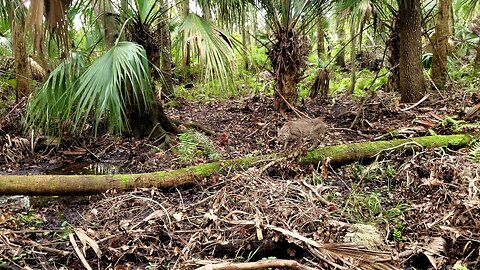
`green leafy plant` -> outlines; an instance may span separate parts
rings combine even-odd
[[[384,217],[386,223],[389,224],[393,223],[393,228],[392,235],[394,240],[398,242],[398,241],[402,241],[403,237],[403,232],[405,228],[405,224],[403,219],[403,215],[405,211],[409,208],[409,205],[401,203],[396,206],[387,210],[383,212],[383,219]]]
[[[480,162],[480,141],[475,141],[470,147],[470,149],[468,153],[468,158],[471,162],[478,163]]]
[[[371,217],[374,217],[381,213],[381,195],[380,193],[372,192],[366,196],[364,200],[363,205],[368,211]]]
[[[43,224],[43,221],[33,212],[29,212],[26,214],[19,214],[20,220],[28,226],[33,227]]]
[[[83,57],[74,57],[64,62],[53,71],[43,86],[31,100],[28,106],[25,124],[28,128],[34,128],[41,129],[49,135],[61,136],[64,131],[82,133],[90,117],[94,118],[95,135],[101,121],[106,119],[110,130],[116,134],[130,129],[128,121],[128,111],[135,108],[142,113],[150,111],[153,100],[153,94],[150,83],[150,74],[144,49],[137,44],[129,42],[119,42],[98,59],[94,63],[84,70],[85,62]]]
[[[467,266],[462,265],[460,262],[456,262],[454,266],[453,267],[454,270],[469,270]]]
[[[442,126],[449,127],[450,127],[453,132],[460,132],[464,129],[468,127],[468,126],[464,120],[458,120],[454,118],[456,117],[447,116],[446,115],[442,121]]]
[[[227,33],[216,27],[194,13],[190,13],[184,20],[179,27],[178,31],[179,33],[176,44],[179,49],[189,45],[184,43],[184,40],[194,45],[198,54],[199,63],[204,71],[204,78],[218,81],[221,86],[231,91],[235,90],[233,78],[235,63],[235,50],[242,50],[242,46],[240,42],[235,39]],[[178,52],[183,52],[183,50],[177,49]]]
[[[402,239],[403,224],[400,220],[400,222],[395,224],[393,231],[393,239],[398,242],[400,242]],[[398,220],[397,218],[396,220]]]
[[[190,161],[196,157],[200,157],[204,156],[208,158],[208,160],[215,161],[220,159],[220,156],[218,152],[216,152],[209,138],[203,134],[189,130],[188,131],[179,135],[179,142],[176,148],[178,155],[178,159],[183,162],[187,162]]]

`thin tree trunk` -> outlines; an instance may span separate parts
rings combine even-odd
[[[351,66],[351,76],[350,93],[353,94],[354,92],[356,81],[356,36],[355,38],[356,32],[356,28],[355,19],[353,16],[351,19],[350,29],[351,47],[351,54],[350,58]]]
[[[319,60],[320,60],[325,52],[325,32],[323,28],[323,25],[324,19],[322,14],[319,14],[317,20],[317,56]]]
[[[188,70],[190,67],[191,57],[191,53],[190,44],[187,39],[187,37],[184,32],[184,40],[183,45],[184,43],[183,53],[183,57],[184,57],[183,61],[184,67]],[[189,0],[183,0],[182,3],[182,16],[184,20],[189,14]]]
[[[210,7],[208,6],[206,1],[204,1],[202,7],[201,6],[202,12],[202,16],[206,21],[210,21],[212,17],[210,9]]]
[[[454,25],[455,23],[454,18],[455,18],[454,14],[454,10],[453,5],[450,5],[449,10],[449,23],[448,21],[449,27],[449,36],[454,36],[455,34],[455,28],[454,30],[455,25]]]
[[[248,47],[247,46],[247,37],[248,33],[246,25],[246,14],[247,10],[244,8],[242,8],[241,12],[240,21],[241,27],[240,27],[242,42],[243,47],[248,51],[251,49]],[[245,70],[247,70],[249,69],[249,65],[248,54],[244,53],[242,56],[244,63]]]
[[[400,44],[399,29],[399,25],[398,14],[394,14],[394,19],[392,25],[392,29],[387,44],[389,53],[388,60],[390,70],[390,74],[388,80],[387,89],[390,91],[399,91],[400,85],[400,73],[399,69],[400,57]]]
[[[422,35],[421,20],[421,6],[419,0],[397,0],[399,8],[399,21],[400,43],[400,84],[401,102],[411,103],[421,99],[425,90],[422,61],[421,63],[422,50],[421,35]]]
[[[160,48],[161,60],[160,66],[163,77],[162,86],[162,94],[168,97],[172,97],[174,95],[173,86],[173,80],[171,48],[171,40],[169,26],[170,22],[168,1],[160,0],[159,3],[159,8],[164,10],[163,15],[162,21],[157,31],[158,35],[158,39]]]
[[[98,18],[97,22],[98,21],[102,35],[104,40],[105,46],[107,49],[112,47],[116,40],[119,35],[119,28],[115,16],[116,16],[113,8],[112,1],[108,0],[95,1],[94,12]]]
[[[256,9],[253,9],[253,14],[252,19],[253,17],[252,26],[252,30],[255,36],[256,33],[258,33],[258,22],[257,13]],[[256,40],[255,37],[252,41],[252,45],[256,45]]]
[[[28,54],[26,45],[25,24],[25,19],[17,19],[12,21],[13,37],[13,47],[15,63],[16,85],[17,89],[16,96],[17,101],[23,98],[28,96],[30,93],[30,86],[31,72],[28,59]]]
[[[345,32],[344,27],[345,19],[341,18],[343,16],[338,15],[336,22],[336,26],[338,37],[341,43],[343,43],[345,38]],[[343,47],[342,46],[341,50],[336,57],[335,61],[341,68],[345,68],[346,67],[345,58],[345,51]]]
[[[449,22],[450,8],[452,5],[452,0],[439,0],[439,10],[436,27],[434,45],[432,64],[432,78],[436,85],[440,89],[444,89],[447,77],[447,70],[446,70],[448,50],[449,28]]]

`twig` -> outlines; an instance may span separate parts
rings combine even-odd
[[[39,244],[39,243],[29,240],[25,240],[27,241],[23,241],[26,243],[41,251],[44,251],[62,256],[67,256],[71,253],[70,252],[58,249],[47,247]]]
[[[429,72],[424,72],[426,75],[428,79],[432,84],[438,93],[442,98],[443,99],[445,98],[439,89],[434,82],[431,77],[428,73]]]
[[[424,97],[414,104],[404,109],[399,110],[403,112],[404,112],[409,110],[417,106],[427,99],[430,95],[430,93],[427,93]]]
[[[283,95],[276,90],[275,91],[283,100],[292,111],[299,117],[303,116],[304,117],[310,119],[312,119],[309,116],[297,109],[287,101]]]
[[[272,259],[274,260],[269,260],[253,262],[241,263],[229,263],[209,264],[195,269],[198,270],[253,270],[257,269],[278,268],[288,268],[294,270],[316,270],[316,268],[309,267],[301,264],[296,261],[292,260],[276,259]]]
[[[330,205],[334,206],[335,204],[326,200],[326,199],[322,197],[320,193],[311,185],[307,183],[304,181],[300,182],[306,187],[308,188],[315,194],[317,199],[324,205],[328,206]]]
[[[194,128],[198,129],[204,132],[206,135],[211,136],[215,135],[215,133],[214,131],[209,129],[205,126],[199,123],[192,122],[188,121],[172,120],[173,123],[177,125],[184,125],[185,127]]]

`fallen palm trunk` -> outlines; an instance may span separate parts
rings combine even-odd
[[[202,164],[172,171],[165,171],[137,174],[101,175],[0,175],[0,195],[78,195],[99,194],[111,189],[126,190],[136,188],[152,187],[167,188],[188,184],[195,184],[215,173],[224,173],[250,167],[263,160],[273,160],[282,158],[287,154],[272,154],[256,157],[245,157],[237,159]],[[333,146],[321,147],[307,153],[299,159],[302,164],[315,164],[327,157],[331,158],[329,163],[345,163],[371,157],[383,151],[389,151],[400,150],[413,145],[430,148],[439,147],[461,147],[466,145],[474,138],[469,135],[442,135],[422,137],[411,139],[403,139],[388,141],[365,142]]]

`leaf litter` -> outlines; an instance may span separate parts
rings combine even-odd
[[[142,189],[120,194],[113,190],[105,194],[79,198],[35,198],[25,201],[3,199],[0,211],[0,267],[15,269],[27,268],[38,269],[195,269],[210,269],[210,264],[285,260],[296,261],[300,264],[277,264],[278,269],[342,269],[401,269],[405,267],[447,269],[456,263],[476,270],[479,266],[480,229],[479,167],[467,152],[441,149],[420,150],[394,154],[383,153],[370,163],[356,163],[334,168],[327,166],[322,173],[300,166],[293,159],[274,162],[267,160],[246,171],[212,176],[213,185],[182,187],[170,190]],[[73,164],[90,159],[115,160],[123,172],[141,172],[178,168],[187,165],[176,160],[174,151],[149,152],[157,138],[138,140],[105,136],[98,139],[66,140],[58,145],[47,145],[38,140],[32,152],[32,139],[11,128],[2,130],[2,170],[6,173],[47,173],[59,165],[51,160],[64,160]],[[429,100],[413,108],[399,108],[394,95],[380,93],[367,102],[363,110],[352,110],[355,106],[348,98],[329,105],[306,101],[303,108],[312,118],[322,116],[330,128],[321,144],[336,144],[357,141],[426,135],[430,132],[449,133],[457,122],[444,121],[446,115],[462,114],[462,108],[447,108]],[[277,141],[276,134],[285,121],[282,116],[273,111],[271,97],[261,96],[248,97],[239,101],[229,101],[202,105],[188,101],[167,110],[173,118],[197,122],[213,130],[217,134],[210,137],[215,148],[225,159],[251,154],[263,154],[278,151],[283,147]],[[6,135],[24,142],[22,147],[15,148]],[[354,128],[348,127],[359,111],[362,115]],[[83,156],[63,155],[72,151]],[[9,117],[1,123],[8,127]],[[475,125],[465,127],[475,131]],[[16,157],[13,163],[7,156]],[[207,162],[197,158],[194,162]]]

